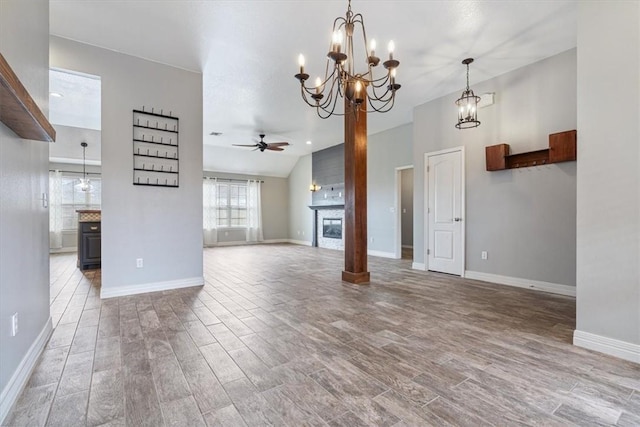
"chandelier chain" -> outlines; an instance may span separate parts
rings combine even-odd
[[[469,65],[467,62],[466,67],[466,91],[469,91]]]

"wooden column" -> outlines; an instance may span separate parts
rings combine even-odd
[[[342,274],[342,280],[356,284],[369,283],[370,275],[367,268],[367,126],[366,99],[361,103],[359,112],[355,114],[349,102],[345,97],[345,209],[345,268]]]

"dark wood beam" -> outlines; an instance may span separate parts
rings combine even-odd
[[[342,281],[358,284],[368,283],[370,279],[370,274],[367,267],[367,126],[366,99],[360,105],[360,109],[355,114],[349,101],[345,99],[345,215],[345,268],[342,274]]]

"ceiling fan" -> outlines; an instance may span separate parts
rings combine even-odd
[[[260,141],[255,144],[250,145],[236,144],[232,144],[233,146],[246,147],[254,147],[254,151],[259,149],[262,153],[266,150],[277,151],[283,151],[284,149],[280,147],[288,146],[290,144],[287,142],[281,142],[267,143],[263,141],[265,134],[260,134]]]

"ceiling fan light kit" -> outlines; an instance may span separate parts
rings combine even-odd
[[[333,25],[333,35],[327,58],[324,78],[317,77],[313,86],[308,86],[304,83],[311,77],[304,70],[305,61],[303,55],[299,54],[299,73],[294,76],[300,81],[302,98],[310,106],[316,108],[317,113],[323,120],[333,115],[344,115],[335,111],[338,98],[347,98],[354,112],[358,111],[362,103],[366,100],[373,111],[384,112],[390,111],[394,104],[396,91],[402,86],[396,82],[396,70],[400,63],[393,57],[394,45],[393,41],[389,42],[388,48],[389,54],[388,59],[382,63],[387,72],[380,77],[374,77],[373,69],[378,66],[381,60],[375,55],[376,43],[373,39],[368,43],[362,14],[354,14],[351,9],[351,1],[349,0],[346,16],[336,18]],[[356,29],[360,27],[364,44],[370,51],[365,52],[364,73],[355,72],[355,62],[353,36]],[[347,40],[343,50],[343,39]]]

